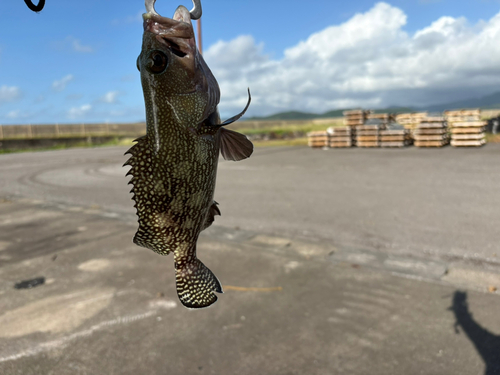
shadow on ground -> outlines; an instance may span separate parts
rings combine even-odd
[[[496,335],[484,328],[473,319],[473,316],[469,309],[466,292],[455,291],[451,308],[456,318],[455,327],[455,333],[460,334],[459,326],[462,330],[473,343],[476,349],[482,358],[486,366],[485,375],[496,375],[500,374],[500,335]]]

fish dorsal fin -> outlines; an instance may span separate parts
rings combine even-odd
[[[220,128],[219,132],[220,136],[220,147],[221,153],[225,160],[238,161],[245,159],[250,157],[253,152],[253,145],[251,141],[244,135],[240,133],[224,128]]]
[[[216,201],[214,201],[210,208],[208,213],[207,214],[206,221],[204,225],[203,230],[209,227],[214,222],[215,218],[215,216],[219,216],[222,214],[221,213],[218,207],[217,208],[218,204]]]
[[[249,106],[251,102],[251,97],[249,87],[248,90],[248,100],[247,104],[243,110],[243,111],[236,115],[228,119],[219,125],[223,126],[228,125],[240,119],[245,113]]]

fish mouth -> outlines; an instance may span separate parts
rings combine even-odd
[[[165,46],[175,55],[182,58],[186,56],[194,50],[195,44],[194,31],[191,22],[191,17],[189,11],[183,6],[179,6],[175,12],[172,18],[163,17],[158,14],[150,13],[143,14],[144,24],[144,31],[152,33],[161,44]]]

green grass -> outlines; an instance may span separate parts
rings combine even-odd
[[[0,149],[0,154],[6,154],[28,152],[51,151],[57,150],[61,150],[75,148],[87,148],[98,147],[121,146],[132,146],[134,138],[125,138],[121,139],[119,138],[115,138],[112,140],[104,143],[98,144],[90,144],[84,141],[80,142],[70,145],[58,145],[49,147],[35,148],[11,149]]]
[[[489,143],[500,143],[500,134],[486,134],[486,141]]]

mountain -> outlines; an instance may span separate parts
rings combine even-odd
[[[496,93],[478,98],[472,98],[464,100],[429,106],[425,109],[432,112],[441,112],[445,110],[465,108],[474,108],[491,109],[500,108],[500,92],[496,92]]]
[[[382,109],[378,109],[373,112],[377,113],[401,113],[427,111],[430,112],[442,112],[446,110],[465,108],[500,109],[500,91],[492,94],[478,98],[474,98],[422,107],[390,107]],[[262,117],[256,117],[248,118],[248,120],[304,120],[335,117],[343,117],[343,111],[350,109],[340,109],[336,110],[333,110],[320,114],[311,113],[296,111],[281,112],[270,116]]]

